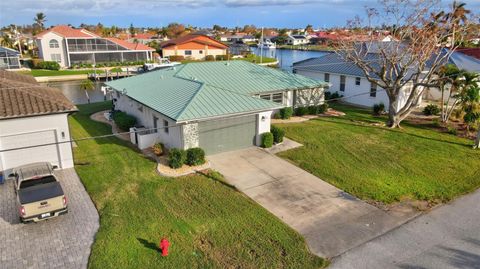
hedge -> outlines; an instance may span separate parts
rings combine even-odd
[[[35,67],[37,69],[55,70],[59,70],[60,68],[60,66],[58,62],[52,61],[41,61],[37,63]]]
[[[298,107],[297,109],[296,107],[295,114],[297,116],[303,116],[307,114],[308,112],[308,108],[306,107]]]
[[[116,124],[120,129],[125,131],[129,131],[130,128],[135,126],[136,122],[136,118],[124,112],[119,111],[115,111],[113,114],[113,119]]]
[[[212,55],[207,55],[205,58],[206,61],[214,61],[215,59],[216,58]]]
[[[196,147],[198,148],[191,148],[186,151],[186,164],[192,166],[201,165],[205,163],[205,153],[203,149]]]
[[[319,107],[317,106],[310,106],[306,109],[308,110],[308,114],[311,115],[317,115],[319,112]]]
[[[273,146],[274,138],[273,139],[273,134],[270,132],[266,132],[268,133],[263,133],[262,136],[261,146],[264,148],[269,148]]]
[[[287,107],[280,109],[279,114],[280,112],[280,118],[283,119],[289,119],[293,114],[293,109],[290,107]]]
[[[319,114],[323,114],[323,113],[327,112],[328,108],[329,107],[327,103],[325,103],[321,105],[317,108],[319,108],[318,111]]]
[[[174,169],[177,169],[182,167],[186,160],[186,153],[184,150],[175,148],[171,148],[173,149],[170,149],[168,159],[169,166]]]
[[[277,144],[283,142],[283,139],[285,135],[285,131],[284,130],[273,125],[271,127],[271,132],[273,136],[273,142]]]
[[[169,56],[169,60],[172,61],[181,61],[185,60],[185,57],[181,55],[171,55],[173,56]]]

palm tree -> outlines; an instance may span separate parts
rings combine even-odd
[[[46,22],[46,15],[44,13],[40,12],[41,13],[37,13],[34,19],[36,25],[38,25],[43,31],[44,27],[44,23]]]
[[[80,88],[84,90],[87,98],[88,103],[90,104],[90,98],[88,92],[95,89],[95,85],[91,80],[87,79],[84,79],[80,84]]]
[[[462,22],[463,23],[465,24],[468,20],[467,15],[471,13],[471,11],[465,8],[466,4],[467,3],[462,3],[455,1],[454,1],[452,5],[452,12],[445,14],[445,18],[447,21],[451,21],[452,25],[452,31],[451,44],[452,48],[455,44],[456,32],[456,30]]]
[[[11,38],[9,34],[4,34],[1,41],[1,45],[5,47],[12,48],[14,48],[14,43],[15,43],[13,39]]]

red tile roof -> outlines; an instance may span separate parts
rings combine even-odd
[[[228,46],[212,38],[205,35],[203,35],[190,34],[178,38],[169,40],[162,43],[161,46],[162,48],[174,45],[179,45],[193,41],[201,44],[210,45],[214,45],[214,46],[226,49],[228,48]]]
[[[146,50],[150,51],[154,51],[155,49],[141,43],[133,43],[123,40],[117,38],[109,37],[108,38],[104,38],[111,41],[117,44],[130,50],[140,50],[144,51]]]
[[[150,38],[154,37],[154,35],[150,33],[140,33],[136,34],[133,38],[140,39],[152,39]]]
[[[480,60],[480,48],[461,48],[456,50],[461,53],[462,53],[475,58]]]
[[[71,27],[67,25],[57,25],[40,33],[35,36],[36,38],[40,38],[44,36],[46,34],[50,32],[53,32],[63,37],[68,38],[73,38],[77,37],[84,38],[93,37],[98,38],[99,36],[84,29],[78,29]]]

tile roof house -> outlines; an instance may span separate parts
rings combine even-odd
[[[217,56],[220,55],[227,55],[228,46],[208,36],[203,35],[191,34],[188,35],[166,41],[161,44],[162,52],[162,57],[177,56],[182,56],[186,59],[200,60],[204,60],[207,55]]]
[[[0,70],[0,172],[21,165],[36,162],[47,161],[62,168],[68,168],[73,167],[73,160],[67,116],[78,109],[57,89],[39,85],[33,77],[22,75],[12,72]]]
[[[152,60],[153,49],[141,43],[134,43],[116,38],[105,38],[84,29],[78,29],[64,25],[57,25],[36,35],[35,38],[39,51],[39,57],[46,61],[56,61],[63,67],[69,67],[80,64],[94,64],[110,62],[126,62],[147,61]]]
[[[228,62],[224,61],[193,63],[185,64],[175,68],[156,71],[133,77],[112,81],[106,84],[116,92],[115,108],[135,116],[140,123],[147,128],[155,128],[156,132],[139,135],[132,140],[138,144],[139,148],[145,148],[159,141],[170,148],[188,148],[200,146],[209,154],[251,146],[259,143],[261,134],[270,130],[270,118],[273,112],[285,106],[293,107],[323,103],[323,89],[326,83],[275,69],[261,66],[244,61],[237,60]]]

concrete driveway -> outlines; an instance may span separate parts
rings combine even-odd
[[[282,220],[305,237],[310,250],[317,255],[323,257],[333,257],[370,240],[400,225],[413,216],[413,212],[405,213],[391,214],[370,205],[348,194],[290,163],[259,148],[249,148],[243,150],[230,152],[209,156],[212,168],[222,173],[228,182],[236,187]]]
[[[442,206],[378,238],[348,252],[333,260],[331,268],[347,269],[352,268],[360,269],[407,268],[417,269],[432,268],[480,268],[480,206],[480,190],[456,200],[452,203]]]
[[[69,213],[55,218],[37,223],[23,224],[19,223],[19,217],[13,185],[13,181],[9,180],[0,186],[0,268],[87,268],[90,249],[99,226],[99,217],[94,205],[73,168],[56,172],[69,202]]]

